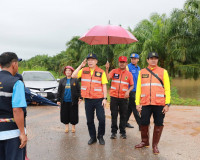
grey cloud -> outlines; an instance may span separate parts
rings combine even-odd
[[[185,0],[178,0],[174,1],[164,0],[150,0],[152,1],[144,0],[102,0],[41,0],[20,0],[14,1],[12,0],[0,1],[0,51],[3,52],[8,50],[17,52],[20,58],[21,55],[27,59],[39,54],[47,54],[51,56],[56,54],[66,49],[65,45],[73,36],[82,35],[89,29],[96,25],[104,25],[108,24],[108,20],[111,20],[111,24],[119,25],[120,23],[125,29],[129,26],[132,28],[143,19],[149,18],[150,14],[157,11],[160,14],[165,13],[169,14],[174,8],[182,8]]]

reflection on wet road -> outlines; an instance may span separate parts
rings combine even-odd
[[[71,129],[68,134],[64,132],[64,125],[60,123],[59,110],[57,107],[38,106],[28,107],[28,114],[27,123],[28,137],[29,139],[27,147],[28,153],[28,157],[32,160],[108,160],[152,160],[156,159],[161,160],[177,160],[200,159],[200,146],[199,148],[200,140],[200,107],[190,107],[172,106],[166,116],[164,130],[159,144],[159,148],[161,153],[157,156],[153,155],[151,147],[142,149],[134,149],[135,145],[140,142],[140,133],[133,117],[130,123],[134,125],[135,129],[127,129],[127,139],[125,140],[120,138],[119,133],[117,139],[113,140],[110,139],[110,126],[111,126],[109,109],[106,109],[106,133],[104,137],[106,142],[105,146],[101,146],[98,142],[90,146],[87,143],[89,139],[88,131],[86,123],[85,113],[83,104],[81,104],[79,112],[79,123],[76,128],[76,133],[71,133]],[[151,122],[151,126],[150,137],[151,135],[150,144],[152,140],[153,124]],[[96,121],[96,128],[97,126],[97,119]]]

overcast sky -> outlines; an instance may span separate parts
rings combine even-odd
[[[149,18],[152,13],[156,12],[160,14],[166,13],[168,17],[175,7],[176,8],[182,9],[185,0],[0,0],[0,53],[7,51],[11,51],[17,53],[18,56],[24,59],[28,59],[39,54],[47,54],[51,56],[55,55],[66,49],[66,43],[74,36],[81,36],[91,28],[96,25],[107,25],[109,20],[113,25],[117,25],[121,24],[125,29],[129,26],[133,29],[141,20]]]

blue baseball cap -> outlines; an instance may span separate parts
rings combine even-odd
[[[132,53],[130,57],[131,58],[138,58],[139,60],[139,55],[136,53]]]
[[[87,59],[92,58],[98,60],[97,56],[95,55],[97,54],[89,53],[87,57],[86,56]]]

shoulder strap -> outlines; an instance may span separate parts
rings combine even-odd
[[[163,89],[164,87],[164,85],[162,80],[153,72],[148,68],[146,68],[149,72],[159,80],[162,85]]]

